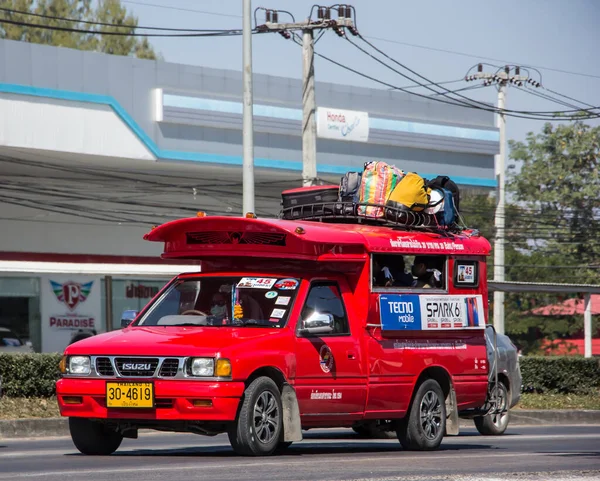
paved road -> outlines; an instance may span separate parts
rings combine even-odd
[[[125,440],[117,453],[108,457],[81,456],[72,445],[70,438],[60,438],[20,440],[0,440],[0,480],[37,479],[47,481],[81,480],[102,481],[204,480],[217,481],[365,480],[372,481],[404,480],[519,481],[540,481],[573,479],[591,481],[600,479],[600,426],[585,426],[535,427],[512,427],[503,437],[484,437],[472,430],[464,430],[461,436],[445,438],[438,452],[405,452],[396,440],[361,440],[349,430],[321,430],[305,432],[305,440],[290,447],[284,454],[267,458],[248,458],[236,456],[229,447],[226,435],[210,438],[184,434],[141,433],[139,440]]]

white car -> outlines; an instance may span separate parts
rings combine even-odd
[[[15,353],[19,352],[24,353],[32,353],[33,351],[30,344],[23,342],[14,332],[7,328],[0,327],[0,353]]]

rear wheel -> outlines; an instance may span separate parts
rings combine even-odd
[[[437,449],[440,445],[446,429],[446,412],[444,394],[438,382],[432,379],[426,379],[419,387],[414,398],[409,412],[406,417],[399,422],[397,433],[398,438],[404,449],[424,451]]]
[[[235,452],[242,455],[257,456],[272,454],[277,448],[280,442],[283,425],[282,412],[282,406],[279,389],[273,380],[267,377],[258,377],[246,388],[236,421],[228,433],[230,442]]]
[[[123,437],[120,433],[107,429],[103,424],[83,418],[77,418],[71,417],[69,420],[69,428],[73,443],[80,452],[87,455],[110,455],[118,449],[122,441]]]
[[[497,387],[497,395],[495,387],[492,394],[496,394],[498,399],[498,412],[487,416],[478,417],[474,418],[474,422],[477,429],[482,435],[502,435],[508,427],[510,414],[509,411],[509,394],[508,389],[503,382],[499,381]]]

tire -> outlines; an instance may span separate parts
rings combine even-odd
[[[492,435],[496,436],[504,434],[508,426],[510,417],[509,407],[509,390],[503,382],[499,381],[498,384],[500,403],[500,408],[502,412],[496,414],[492,414],[487,416],[475,417],[474,422],[475,426],[481,435]]]
[[[118,449],[124,437],[120,433],[106,429],[104,425],[98,422],[94,422],[88,419],[71,417],[69,420],[69,428],[72,440],[76,448],[82,453],[88,455],[110,455]]]
[[[283,427],[282,406],[280,392],[274,381],[267,377],[258,377],[246,388],[236,420],[228,432],[228,436],[232,447],[237,454],[249,456],[264,456],[272,454],[279,447]]]
[[[441,388],[437,381],[428,378],[418,388],[407,416],[399,422],[397,436],[404,449],[422,451],[434,450],[438,448],[444,436],[446,428],[446,414],[445,399]]]

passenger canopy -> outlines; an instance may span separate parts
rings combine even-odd
[[[466,231],[456,234],[414,230],[408,231],[385,226],[358,224],[342,224],[287,220],[228,217],[200,217],[172,221],[154,229],[143,237],[149,241],[165,242],[163,258],[188,258],[214,260],[218,257],[277,258],[293,260],[328,261],[363,261],[370,252],[382,253],[448,255],[487,256],[490,251],[490,243],[476,232]]]

